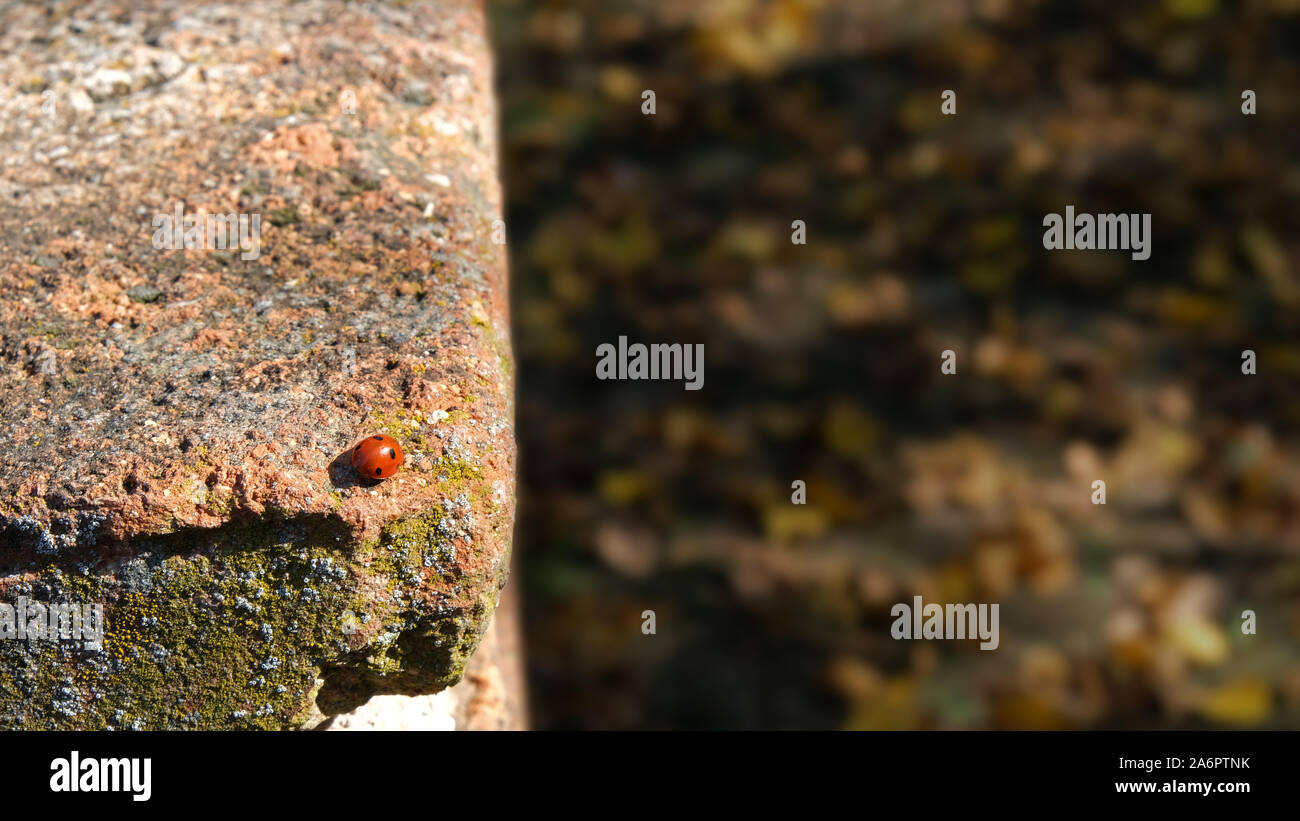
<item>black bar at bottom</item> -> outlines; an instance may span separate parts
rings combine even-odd
[[[1045,813],[1096,805],[1184,808],[1191,801],[1214,811],[1236,811],[1246,802],[1287,800],[1300,782],[1295,766],[1298,737],[1294,732],[862,733],[426,733],[304,732],[300,733],[12,733],[1,735],[0,799],[5,807],[64,808],[118,807],[128,811],[215,809],[336,813],[352,807],[375,815],[414,806],[420,816],[469,810],[503,812],[517,800],[539,812],[643,812],[661,804],[665,812],[679,812],[705,799],[732,808],[755,803],[768,810],[839,804],[869,813],[884,809],[883,800],[911,802],[917,811],[985,806]]]

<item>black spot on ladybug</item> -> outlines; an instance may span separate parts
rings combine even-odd
[[[377,476],[382,475],[382,468],[377,467],[375,470],[375,475]]]
[[[375,435],[371,438],[377,441],[383,441],[383,436],[379,435]]]

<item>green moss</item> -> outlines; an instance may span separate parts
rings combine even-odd
[[[343,710],[377,692],[413,694],[432,692],[459,681],[494,609],[500,579],[459,577],[453,562],[454,549],[442,526],[444,514],[435,508],[421,515],[394,522],[384,529],[378,539],[364,546],[358,556],[367,563],[371,576],[385,579],[391,598],[402,605],[385,626],[389,629],[376,641],[348,657],[349,665],[327,676],[326,700]],[[467,607],[448,606],[446,594],[425,595],[427,573],[437,575],[446,585],[485,591]]]
[[[240,192],[241,196],[250,197],[260,195],[266,195],[270,193],[270,188],[265,184],[259,181],[255,180],[247,183],[242,187]]]
[[[79,642],[0,642],[0,727],[57,729],[140,728],[156,729],[279,728],[301,726],[317,708],[347,707],[380,692],[433,692],[458,681],[492,610],[498,584],[487,578],[458,578],[438,508],[388,525],[375,540],[350,550],[348,531],[332,517],[266,518],[213,531],[190,530],[142,541],[131,548],[132,561],[95,575],[70,570],[51,558],[37,572],[30,597],[39,601],[104,602],[106,629],[103,651],[85,650]],[[469,600],[450,595],[452,589],[483,591]],[[385,586],[387,595],[376,594],[375,580]]]
[[[482,323],[487,329],[488,339],[498,358],[499,368],[502,379],[505,383],[510,384],[513,377],[513,361],[510,353],[510,349],[507,339],[497,332],[494,327],[486,323]]]
[[[281,227],[293,224],[299,222],[301,218],[296,205],[290,204],[284,207],[270,211],[268,215],[268,220],[273,226]]]
[[[483,480],[483,474],[481,468],[467,461],[454,459],[444,454],[437,463],[436,474],[441,482],[448,483],[455,488],[472,481],[476,482]]]
[[[393,409],[373,409],[368,413],[365,422],[368,431],[372,430],[389,435],[405,446],[413,446],[418,447],[424,444],[424,436],[421,428],[412,427],[410,423],[414,416],[412,412],[404,408]]]
[[[219,485],[209,489],[208,495],[203,507],[211,514],[224,517],[228,517],[235,508],[235,499],[233,490],[227,489],[218,490]]]

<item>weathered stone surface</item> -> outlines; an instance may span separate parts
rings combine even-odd
[[[502,591],[500,603],[490,625],[459,683],[435,694],[419,696],[379,695],[349,713],[333,716],[317,728],[327,730],[462,730],[481,731],[522,730],[528,727],[517,587],[510,584]]]
[[[57,728],[301,727],[353,708],[375,693],[432,693],[457,681],[488,622],[505,579],[513,519],[514,441],[504,248],[491,240],[500,209],[490,66],[481,8],[466,0],[390,5],[311,0],[293,3],[74,3],[0,9],[0,473],[0,602],[104,602],[106,635],[102,653],[72,642],[0,640],[0,727]],[[261,215],[260,251],[155,248],[155,218],[179,207],[185,212]],[[362,435],[390,433],[404,445],[408,459],[397,477],[375,485],[355,475],[347,451]]]

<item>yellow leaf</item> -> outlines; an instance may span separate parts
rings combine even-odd
[[[1168,12],[1175,17],[1189,19],[1209,16],[1217,11],[1217,0],[1166,0],[1165,6]]]
[[[862,731],[867,730],[902,730],[917,729],[921,720],[920,708],[917,702],[914,683],[904,678],[890,681],[883,691],[858,703],[852,711],[845,729]]]
[[[1220,664],[1227,659],[1229,651],[1228,641],[1222,630],[1215,624],[1199,616],[1194,616],[1182,619],[1170,626],[1166,632],[1166,639],[1171,646],[1189,660],[1202,665],[1211,666]]]
[[[1223,684],[1209,693],[1200,706],[1201,713],[1209,720],[1233,724],[1255,724],[1267,717],[1271,709],[1272,694],[1267,684],[1259,679],[1251,678],[1240,678]]]
[[[650,479],[643,473],[633,470],[616,470],[603,473],[599,479],[598,486],[601,497],[611,504],[618,505],[625,505],[645,496],[650,488]]]
[[[795,505],[785,502],[768,507],[764,512],[764,527],[769,538],[778,542],[790,542],[801,538],[815,539],[823,534],[827,527],[826,516],[817,508],[804,505]]]

